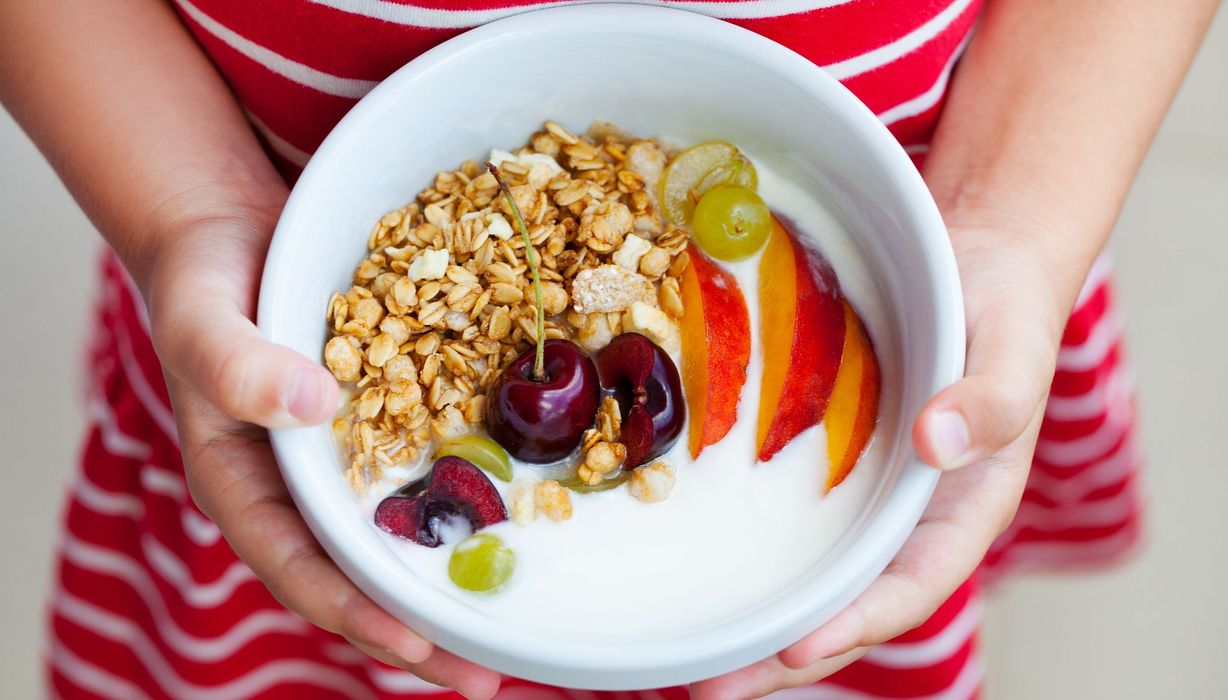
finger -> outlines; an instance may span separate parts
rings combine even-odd
[[[464,660],[437,648],[426,661],[419,663],[409,663],[397,657],[389,650],[371,647],[359,641],[350,639],[351,643],[365,653],[388,665],[399,667],[428,683],[454,690],[471,700],[487,700],[497,694],[502,678],[498,673]]]
[[[444,650],[437,648],[425,662],[408,665],[408,670],[428,682],[451,688],[471,700],[490,700],[499,691],[502,677],[496,672],[474,664]]]
[[[913,439],[919,457],[928,464],[944,469],[963,467],[985,458],[1014,441],[1026,430],[1033,416],[1046,398],[1053,375],[1057,340],[1042,330],[1046,323],[1036,317],[1044,312],[1036,305],[1019,302],[1001,302],[985,310],[971,326],[965,378],[938,393],[923,409],[913,426]]]
[[[802,669],[822,659],[834,657],[855,648],[871,646],[887,641],[922,624],[973,573],[994,539],[1010,524],[1026,481],[1032,446],[1042,415],[1038,410],[1021,438],[990,459],[965,468],[943,474],[925,515],[891,564],[849,607],[808,637],[778,654],[783,664],[794,669]]]
[[[796,687],[814,683],[836,672],[865,655],[868,649],[859,648],[833,658],[822,660],[801,669],[788,668],[775,656],[734,672],[692,684],[688,689],[692,700],[737,700],[762,697],[780,689]]]
[[[339,388],[332,375],[320,365],[287,348],[267,342],[234,302],[204,283],[165,294],[158,302],[153,324],[155,345],[168,371],[188,384],[229,415],[237,419],[273,428],[316,424],[328,419],[336,410]]]
[[[236,554],[251,568],[280,602],[319,627],[379,649],[386,649],[407,662],[422,662],[430,656],[433,645],[377,606],[349,581],[321,548],[295,507],[277,471],[268,443],[241,429],[231,433],[212,432],[226,419],[201,399],[183,390],[182,384],[174,382],[175,404],[190,489],[198,505],[217,525]]]

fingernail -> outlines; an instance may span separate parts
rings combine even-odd
[[[934,465],[942,469],[949,469],[965,466],[970,456],[970,433],[967,423],[957,411],[939,411],[931,420],[933,445],[939,464]]]
[[[313,369],[302,369],[297,372],[291,382],[288,394],[287,409],[292,417],[301,421],[311,421],[319,416],[325,398],[326,386],[322,380],[319,372]]]

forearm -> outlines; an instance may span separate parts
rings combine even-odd
[[[48,158],[86,212],[141,283],[159,249],[158,243],[192,220],[278,203],[283,184],[262,152],[231,93],[168,6],[158,0],[123,0],[101,3],[88,0],[15,0],[0,4],[0,99]]]
[[[1212,0],[1184,0],[1180,2],[1076,0],[989,0],[976,35],[960,66],[925,169],[926,178],[957,237],[965,230],[1012,228],[1017,235],[1044,238],[1055,285],[1065,290],[1062,302],[1072,304],[1078,286],[1107,237],[1146,150],[1198,46],[1217,4]],[[977,243],[956,239],[957,248]]]

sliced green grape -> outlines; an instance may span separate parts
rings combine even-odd
[[[590,493],[606,491],[617,487],[625,482],[628,477],[628,473],[625,470],[613,478],[604,480],[596,484],[591,485],[581,481],[578,477],[574,476],[567,479],[560,480],[559,484],[568,489],[578,493]]]
[[[515,568],[515,553],[496,536],[489,534],[478,534],[461,541],[455,548],[450,558],[448,568],[449,576],[456,585],[466,590],[478,592],[493,592],[503,586],[512,575]]]
[[[478,435],[466,435],[448,440],[442,443],[434,454],[433,459],[438,459],[445,456],[453,456],[462,458],[479,467],[504,482],[510,482],[513,477],[512,468],[508,454],[499,444],[488,438]]]
[[[660,185],[660,197],[662,208],[667,219],[676,225],[685,225],[690,219],[695,204],[691,193],[705,176],[722,166],[738,161],[742,156],[735,146],[726,142],[714,141],[695,145],[681,152],[670,161],[664,170]]]
[[[703,176],[692,190],[690,198],[694,201],[713,188],[724,185],[738,185],[753,190],[757,190],[758,181],[757,172],[750,160],[739,152],[736,158],[715,167]]]
[[[708,191],[697,204],[692,219],[693,236],[700,248],[713,257],[727,261],[733,261],[743,259],[753,254],[763,246],[771,230],[771,213],[765,202],[753,190],[737,185],[723,185]]]

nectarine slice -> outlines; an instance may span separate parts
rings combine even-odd
[[[736,422],[738,403],[745,383],[750,351],[749,318],[745,300],[734,277],[707,257],[693,244],[689,248],[690,263],[680,281],[684,313],[680,323],[682,351],[682,378],[689,414],[688,445],[692,458],[698,457],[703,448],[721,440]]]
[[[846,329],[843,354],[825,417],[829,469],[825,490],[829,491],[841,483],[852,470],[869,442],[877,421],[881,382],[880,370],[871,340],[851,304],[843,303]]]
[[[767,461],[800,433],[822,421],[835,381],[844,343],[845,321],[839,284],[833,268],[819,252],[806,248],[779,217],[773,217],[773,229],[760,261],[759,285],[764,366],[757,427],[758,461]]]

